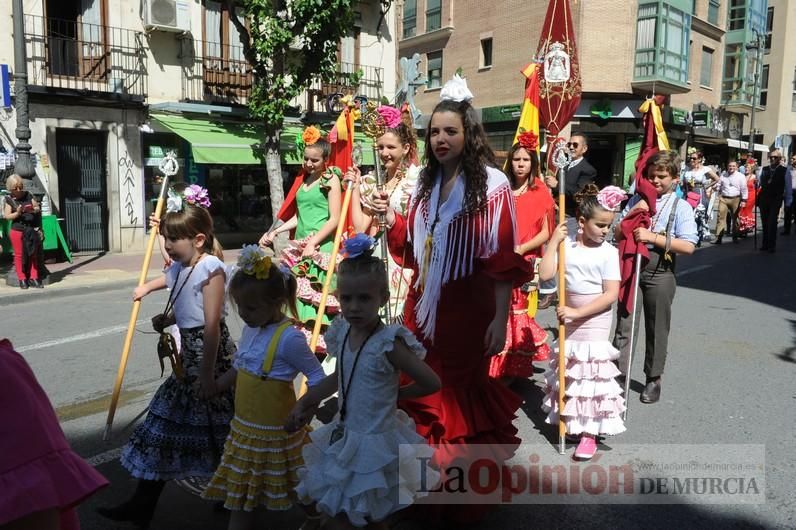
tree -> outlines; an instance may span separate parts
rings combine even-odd
[[[291,101],[308,88],[314,79],[330,80],[336,70],[337,47],[340,40],[353,26],[354,19],[353,4],[355,0],[244,0],[240,1],[226,0],[231,21],[239,33],[245,56],[253,69],[253,85],[249,104],[250,114],[264,121],[266,136],[262,145],[268,174],[272,209],[275,215],[284,200],[279,146],[285,115]],[[234,7],[236,3],[242,7],[249,24],[248,28],[237,16]]]

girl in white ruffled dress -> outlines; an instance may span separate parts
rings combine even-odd
[[[574,237],[568,237],[565,222],[557,227],[550,240],[548,249],[557,249],[560,242],[565,241],[566,305],[557,309],[558,319],[566,325],[565,348],[566,367],[565,378],[565,402],[563,414],[568,434],[579,436],[580,440],[574,455],[576,459],[589,460],[597,451],[596,436],[601,435],[614,435],[626,431],[620,414],[626,409],[622,389],[615,379],[620,373],[613,361],[619,358],[619,351],[608,341],[612,323],[612,305],[618,298],[620,279],[620,267],[618,250],[605,240],[624,193],[613,185],[599,192],[595,185],[589,185],[576,196],[578,207],[578,234]],[[545,396],[542,407],[548,414],[547,423],[558,424],[558,357],[554,356],[545,375]],[[545,253],[540,266],[540,279],[551,280],[556,272],[558,251]]]
[[[414,423],[404,412],[397,409],[398,399],[428,395],[440,389],[440,379],[423,361],[425,350],[410,331],[399,325],[386,325],[381,322],[378,309],[388,301],[389,293],[386,271],[383,262],[372,256],[373,239],[361,234],[345,242],[347,258],[339,264],[337,286],[342,315],[334,320],[326,334],[327,353],[337,359],[336,371],[306,393],[296,405],[287,422],[286,429],[292,431],[308,423],[322,400],[338,391],[339,414],[335,420],[311,433],[312,442],[303,448],[305,468],[299,470],[300,482],[296,489],[300,499],[315,503],[318,510],[348,527],[384,527],[383,521],[391,514],[409,505],[416,498],[426,494],[421,491],[421,477],[429,489],[434,487],[439,475],[432,469],[421,470],[421,464],[429,462],[435,452],[416,431]],[[403,373],[414,382],[400,387],[399,377]],[[401,444],[412,444],[412,450],[398,455]]]

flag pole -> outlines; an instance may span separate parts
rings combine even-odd
[[[110,438],[112,426],[119,399],[136,325],[141,304],[141,300],[135,300],[132,305],[130,317],[112,394],[106,422],[106,426],[103,435],[103,441],[108,441]],[[170,177],[176,174],[178,167],[174,152],[170,152],[160,161],[159,168],[164,175],[159,196],[154,212],[155,219],[159,221],[167,193]],[[150,232],[137,286],[141,286],[146,282],[155,241],[159,232],[156,226]]]
[[[629,346],[628,355],[625,373],[624,394],[625,400],[625,409],[622,417],[623,421],[627,421],[628,409],[628,397],[630,388],[632,361],[634,353],[637,332],[636,327],[638,296],[638,290],[640,278],[642,255],[638,252],[635,257],[633,291],[632,289],[633,297],[631,320],[630,342]]]
[[[558,330],[559,351],[558,356],[558,386],[559,438],[559,454],[565,454],[565,443],[566,427],[563,417],[566,383],[565,373],[566,367],[566,353],[565,349],[566,329],[565,323],[559,321]],[[565,222],[565,187],[566,169],[571,160],[571,155],[564,140],[558,138],[553,141],[555,145],[553,155],[553,161],[557,169],[557,174],[559,191],[558,202],[559,213],[558,218],[558,226]],[[559,300],[558,307],[563,308],[566,304],[565,241],[559,242],[558,255],[558,271]]]

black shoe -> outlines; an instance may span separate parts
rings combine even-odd
[[[722,242],[722,237],[717,237],[714,243],[714,244],[719,245],[721,245],[723,241]]]
[[[40,289],[44,287],[43,283],[39,280],[33,279],[28,282],[31,287],[38,288]]]
[[[784,231],[780,232],[781,237],[782,236],[785,236],[790,235],[790,231]]]
[[[655,403],[660,400],[661,386],[661,382],[660,378],[653,380],[649,380],[646,385],[640,396],[640,402],[647,404]]]
[[[97,513],[106,518],[115,521],[126,521],[144,529],[148,528],[155,511],[156,506],[160,495],[165,485],[165,481],[147,480],[139,480],[136,490],[131,499],[124,503],[115,507],[100,507],[96,509]]]
[[[29,285],[27,280],[19,280],[19,285],[20,289],[28,289]]]

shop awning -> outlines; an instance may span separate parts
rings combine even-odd
[[[748,142],[731,139],[727,139],[727,146],[731,147],[744,150],[748,150]],[[758,144],[754,143],[754,151],[765,153],[769,153],[769,146],[762,144]]]
[[[171,131],[190,143],[194,162],[202,164],[229,164],[258,165],[262,163],[255,150],[264,137],[262,127],[244,122],[234,122],[201,118],[191,118],[179,115],[152,115],[152,121]]]
[[[259,158],[258,147],[265,136],[264,127],[258,124],[206,118],[196,118],[183,115],[153,114],[151,118],[154,125],[170,131],[184,139],[190,144],[194,161],[199,164],[250,165],[260,165],[265,162]],[[303,153],[298,153],[293,146],[296,136],[301,134],[303,128],[292,126],[286,126],[280,140],[280,149],[282,162],[287,165],[301,165],[303,161]],[[374,159],[370,141],[362,132],[356,132],[355,139],[363,145],[363,165],[373,165]]]

